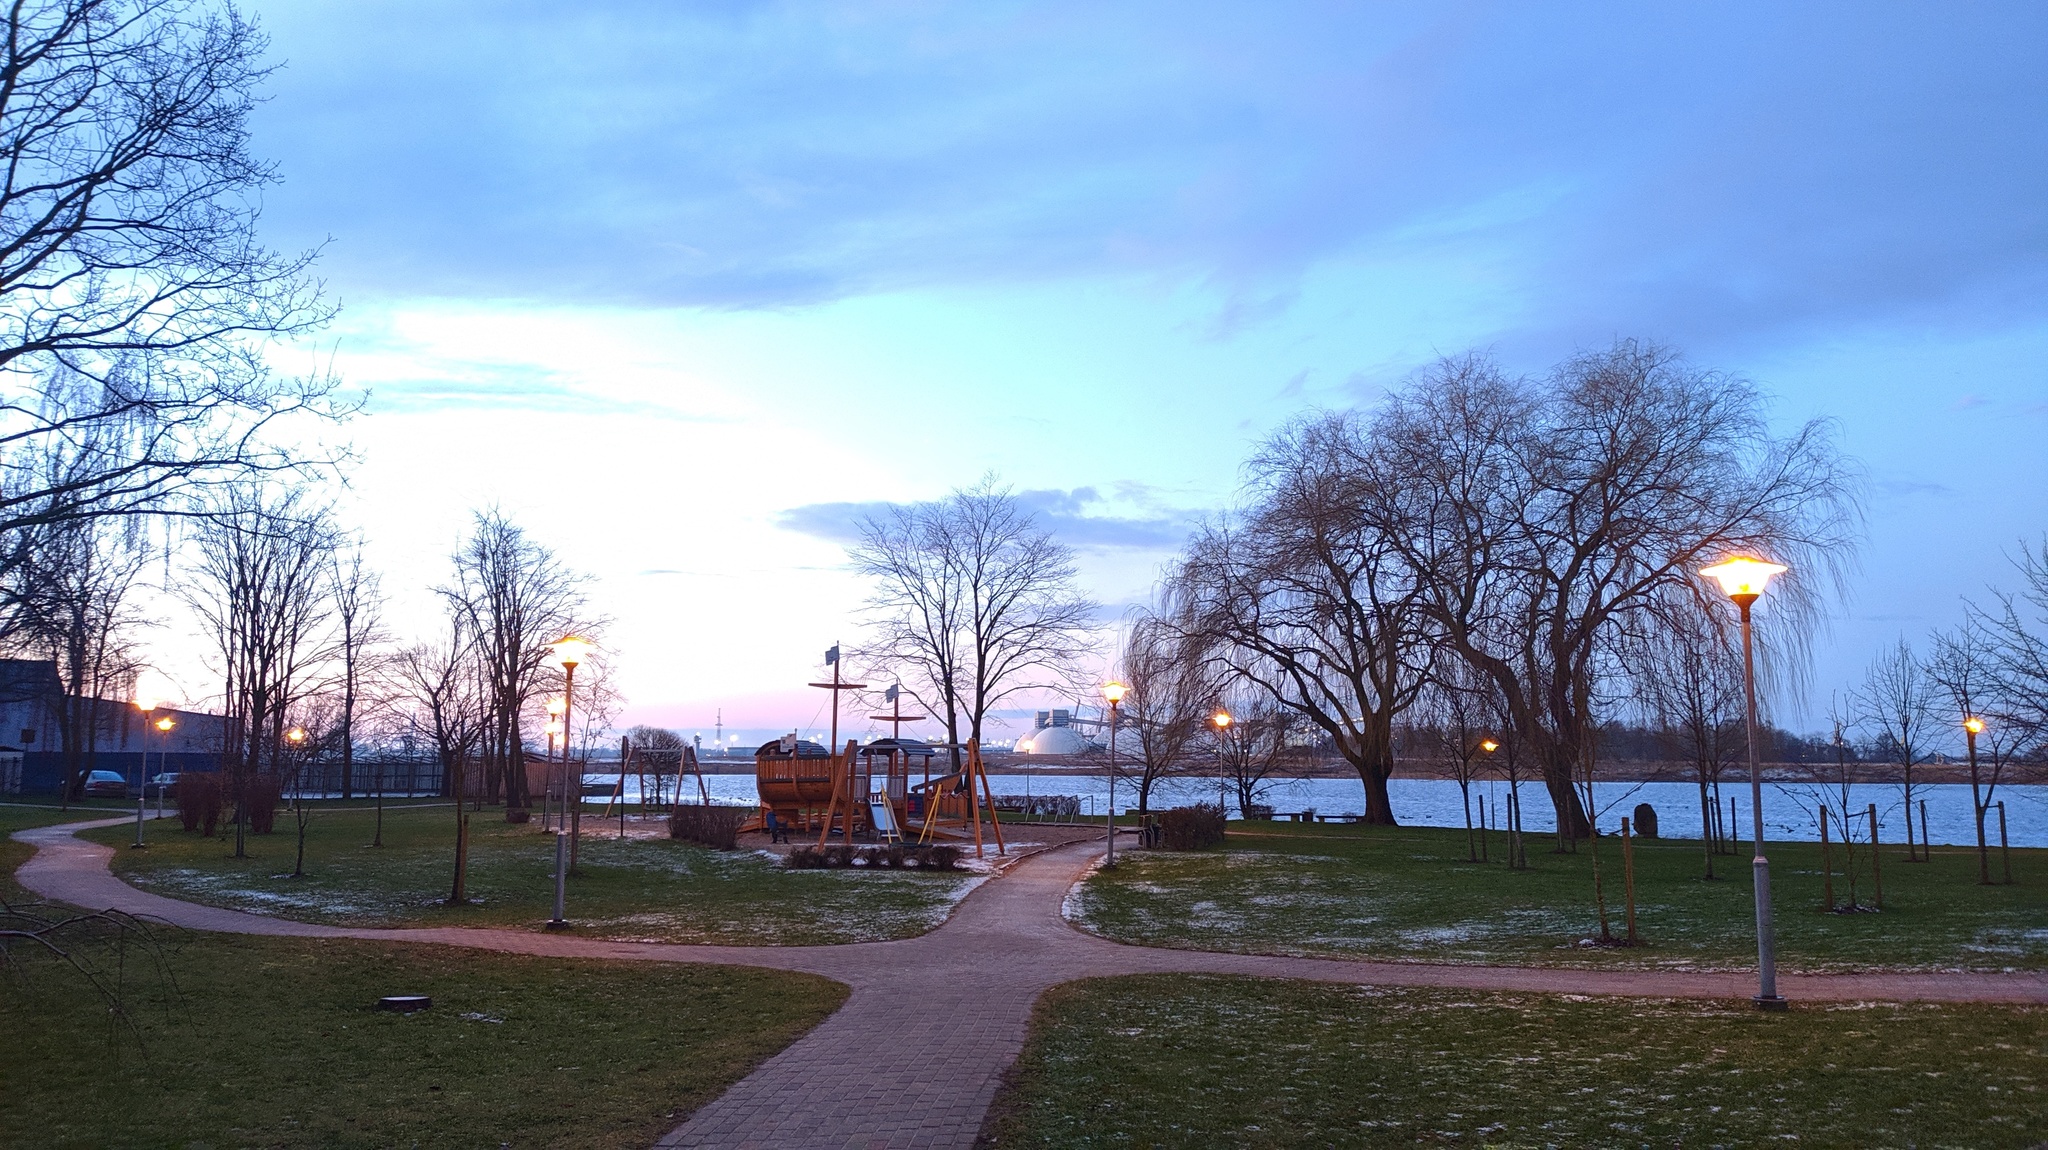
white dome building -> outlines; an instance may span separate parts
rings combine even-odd
[[[1017,750],[1021,753],[1037,755],[1075,755],[1084,753],[1094,748],[1094,744],[1087,740],[1076,730],[1069,726],[1043,728],[1018,741]]]
[[[1083,754],[1098,748],[1098,744],[1085,736],[1073,725],[1071,712],[1064,709],[1037,712],[1033,731],[1016,741],[1015,750],[1020,754],[1069,756]]]

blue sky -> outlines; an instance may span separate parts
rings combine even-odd
[[[339,3],[256,4],[280,62],[252,142],[285,176],[266,202],[267,236],[284,247],[327,242],[321,269],[347,312],[320,345],[351,383],[371,390],[348,502],[415,617],[471,506],[495,500],[581,566],[610,613],[632,716],[694,727],[720,706],[752,728],[808,724],[818,704],[798,687],[831,640],[855,637],[860,596],[837,544],[849,506],[932,496],[993,469],[1025,491],[1081,552],[1091,591],[1110,604],[1141,597],[1187,521],[1228,503],[1249,446],[1304,407],[1364,405],[1435,354],[1485,346],[1527,372],[1624,335],[1666,341],[1771,393],[1779,421],[1831,416],[1870,478],[1869,539],[1855,595],[1817,656],[1819,692],[1854,678],[1878,642],[1953,621],[1959,598],[2005,576],[2003,552],[2048,528],[2048,110],[2048,9],[2035,5],[1142,5]]]

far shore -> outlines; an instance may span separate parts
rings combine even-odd
[[[992,751],[985,760],[989,772],[997,774],[1048,776],[1102,776],[1109,766],[1106,757],[1021,756]],[[1594,780],[1605,783],[1696,783],[1699,775],[1693,764],[1673,762],[1623,761],[1597,765]],[[1835,764],[1762,763],[1762,776],[1766,781],[1826,783],[1838,776]],[[1356,769],[1341,761],[1325,760],[1312,763],[1291,763],[1264,776],[1269,779],[1357,779]],[[1966,763],[1916,763],[1913,768],[1914,784],[1969,783],[1970,773]],[[1903,772],[1898,763],[1860,763],[1847,766],[1852,782],[1858,784],[1899,784]],[[1438,760],[1399,760],[1394,773],[1396,779],[1455,779],[1453,767]],[[704,758],[701,762],[703,773],[713,775],[751,775],[754,770],[753,759],[747,758]],[[1214,777],[1215,765],[1197,761],[1170,774]],[[1718,779],[1723,783],[1747,780],[1746,766],[1737,763],[1723,768]],[[2044,780],[2018,776],[2008,767],[2000,781],[2000,786],[2021,785]],[[1480,768],[1476,780],[1498,781],[1504,778],[1500,770]],[[1518,766],[1523,781],[1540,781],[1540,777],[1530,764]],[[1116,766],[1120,775],[1133,774],[1135,765],[1121,758]],[[608,765],[594,761],[586,768],[588,774],[603,775]],[[1979,775],[1988,783],[1989,771],[1984,768]]]

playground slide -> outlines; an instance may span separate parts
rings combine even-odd
[[[893,808],[884,795],[876,794],[870,796],[868,802],[872,824],[876,829],[880,840],[900,842],[902,838],[902,830],[897,821]]]

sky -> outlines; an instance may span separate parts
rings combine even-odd
[[[1866,482],[1867,535],[1853,591],[1819,644],[1809,695],[1776,701],[1779,715],[1809,724],[1883,643],[1953,624],[1964,599],[2011,580],[2008,555],[2048,527],[2048,7],[2030,4],[705,4],[253,1],[277,62],[250,143],[282,176],[265,200],[264,237],[279,248],[323,247],[318,269],[343,315],[313,344],[277,350],[281,367],[326,363],[369,399],[343,433],[354,445],[343,512],[366,532],[401,626],[427,626],[435,584],[475,508],[496,504],[586,576],[629,707],[621,720],[705,730],[815,728],[825,693],[804,689],[830,643],[858,640],[864,587],[844,566],[849,514],[881,502],[932,498],[991,473],[1014,485],[1078,553],[1085,587],[1110,613],[1143,599],[1191,524],[1231,505],[1246,454],[1284,421],[1312,408],[1368,407],[1434,356],[1477,348],[1528,374],[1623,336],[1660,341],[1761,388],[1778,427],[1829,418]]]

